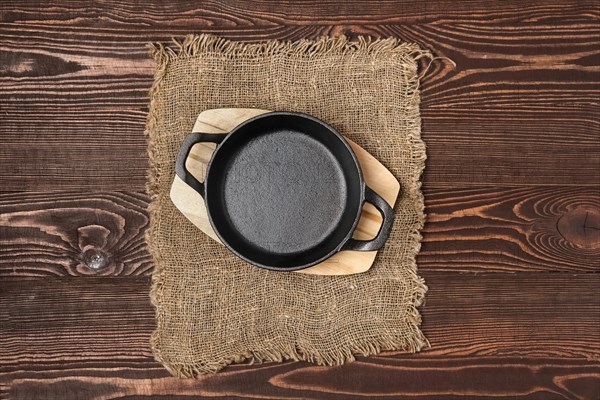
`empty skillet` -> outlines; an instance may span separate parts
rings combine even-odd
[[[227,134],[191,133],[183,141],[176,163],[176,174],[203,197],[210,222],[223,244],[239,257],[256,266],[272,270],[291,271],[310,267],[343,250],[371,251],[380,249],[388,238],[394,219],[394,212],[385,200],[365,185],[360,166],[352,150],[340,134],[327,124],[309,115],[286,112],[272,112],[255,117],[240,124]],[[185,162],[192,147],[199,142],[213,142],[218,144],[208,165],[204,183],[200,182],[187,171]],[[352,235],[361,215],[362,205],[366,201],[374,205],[382,215],[383,223],[376,237],[371,240],[353,240]]]

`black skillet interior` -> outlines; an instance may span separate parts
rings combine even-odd
[[[363,183],[359,165],[348,145],[340,136],[318,120],[295,114],[277,113],[250,121],[237,128],[219,147],[213,156],[205,183],[207,210],[217,233],[233,252],[250,262],[272,269],[290,270],[319,262],[338,249],[352,233],[359,217],[363,198]]]

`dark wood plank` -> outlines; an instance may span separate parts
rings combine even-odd
[[[71,400],[104,398],[135,399],[188,399],[209,398],[246,399],[266,398],[271,399],[314,399],[337,400],[373,398],[398,399],[405,398],[434,399],[460,398],[483,399],[493,398],[508,399],[520,398],[533,399],[596,399],[600,392],[600,366],[597,361],[576,359],[500,357],[415,357],[408,355],[361,358],[356,362],[339,367],[325,368],[301,362],[271,363],[252,366],[234,366],[219,374],[204,376],[197,380],[172,378],[165,369],[148,356],[132,363],[109,360],[97,362],[78,361],[56,362],[24,362],[19,368],[5,372],[0,380],[0,391],[5,392],[3,398],[17,400]]]
[[[130,275],[151,274],[152,264],[145,242],[144,235],[148,222],[147,206],[149,200],[146,194],[134,192],[91,193],[87,192],[63,192],[41,193],[16,193],[0,194],[0,275],[40,276],[51,275]]]
[[[379,0],[376,5],[355,1],[344,2],[311,0],[303,2],[262,0],[250,2],[239,0],[211,0],[200,3],[188,0],[162,4],[158,2],[147,5],[132,1],[107,0],[100,4],[93,2],[62,2],[54,0],[45,3],[44,17],[56,23],[68,23],[74,26],[105,25],[109,23],[122,25],[136,24],[142,27],[170,24],[188,29],[196,24],[221,26],[290,25],[357,23],[371,22],[383,24],[441,23],[472,21],[506,22],[565,21],[578,21],[583,16],[597,16],[600,12],[597,3],[591,0],[544,1],[536,0],[518,0],[496,1],[473,0],[457,2],[441,1],[422,2],[411,0]],[[2,20],[14,22],[37,20],[41,17],[39,4],[33,0],[3,1],[4,14]],[[75,20],[72,15],[82,15]]]
[[[427,218],[423,233],[422,248],[418,258],[418,265],[424,270],[457,271],[499,271],[600,272],[600,187],[586,188],[564,187],[528,187],[521,188],[502,187],[463,189],[424,189]]]
[[[599,274],[550,274],[542,273],[520,274],[463,274],[421,271],[430,288],[422,311],[424,323],[423,329],[433,346],[422,354],[429,356],[485,356],[554,357],[599,359],[600,323],[600,299],[598,295]],[[150,283],[149,277],[115,279],[91,278],[52,278],[42,279],[3,278],[0,284],[2,321],[0,341],[0,363],[16,366],[28,361],[77,360],[84,353],[89,361],[112,358],[122,361],[136,360],[141,356],[150,356],[149,337],[154,325],[154,310],[150,304],[148,294]]]
[[[378,395],[393,397],[420,393],[425,397],[465,394],[484,397],[528,395],[532,398],[546,398],[554,393],[567,398],[584,398],[597,392],[600,381],[600,298],[598,294],[599,274],[463,274],[433,272],[423,274],[431,288],[422,309],[424,329],[433,347],[415,355],[399,354],[363,359],[358,363],[339,368],[320,368],[304,363],[269,364],[259,367],[236,366],[197,382],[172,380],[152,359],[148,338],[154,327],[154,311],[148,300],[150,278],[134,277],[112,280],[101,278],[54,278],[44,279],[2,278],[0,286],[0,390],[12,398],[81,398],[84,393],[119,396],[153,394],[157,396],[205,394],[215,396],[298,398],[310,396],[317,398],[348,398],[351,392],[358,396]]]
[[[551,187],[487,188],[474,189],[425,189],[427,220],[423,233],[423,245],[418,260],[420,268],[427,271],[492,272],[544,271],[557,272],[599,272],[600,263],[600,188]],[[151,273],[152,263],[144,243],[144,233],[148,223],[147,207],[148,198],[144,193],[130,192],[87,193],[83,192],[0,193],[0,276],[98,275],[103,276],[132,275],[147,275]]]
[[[600,94],[597,60],[600,54],[600,28],[596,20],[597,7],[584,3],[579,6],[525,6],[516,13],[530,11],[531,22],[524,24],[473,16],[447,23],[401,25],[393,23],[373,24],[367,15],[364,20],[338,25],[275,24],[252,17],[244,26],[242,15],[249,17],[234,6],[222,8],[218,25],[202,18],[202,10],[189,11],[188,25],[165,22],[161,14],[140,10],[136,16],[145,20],[144,26],[117,16],[110,9],[98,8],[98,15],[106,14],[107,22],[101,25],[94,19],[57,17],[61,7],[33,12],[28,8],[3,14],[5,22],[0,28],[2,70],[3,78],[0,82],[0,111],[3,115],[0,131],[5,145],[0,150],[0,159],[5,167],[0,171],[0,180],[5,190],[45,190],[84,188],[96,190],[142,190],[147,170],[146,139],[142,136],[154,63],[146,55],[145,43],[150,40],[169,41],[169,36],[201,31],[216,33],[234,39],[252,41],[270,38],[293,39],[345,32],[351,35],[395,36],[418,43],[456,61],[459,66],[453,70],[448,63],[435,62],[423,83],[423,135],[428,145],[429,159],[424,179],[427,184],[451,186],[470,184],[509,185],[530,184],[597,185],[600,181],[600,109],[596,100]],[[32,147],[36,149],[36,164],[25,161]],[[515,12],[514,4],[503,11],[506,16]],[[558,10],[564,11],[564,18],[557,20],[555,14]],[[208,4],[204,14],[215,16]],[[131,5],[125,5],[122,12],[132,12]],[[46,122],[40,130],[40,119]],[[490,7],[492,13],[500,6]]]

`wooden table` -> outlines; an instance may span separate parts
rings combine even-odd
[[[600,9],[596,1],[394,1],[368,2],[306,1],[300,4],[265,1],[147,2],[110,0],[105,2],[16,0],[0,4],[0,399],[176,399],[200,396],[230,398],[335,399],[459,397],[596,398],[600,397]],[[393,354],[364,358],[343,367],[324,368],[301,362],[229,367],[227,371],[195,381],[173,379],[152,357],[148,339],[154,327],[154,312],[148,297],[152,264],[144,243],[148,198],[144,190],[147,162],[144,128],[153,67],[144,44],[149,41],[166,41],[193,32],[208,32],[239,40],[314,38],[324,34],[395,36],[417,43],[457,62],[456,70],[444,62],[434,62],[422,85],[423,134],[429,157],[423,185],[428,216],[418,265],[430,289],[422,309],[423,328],[433,347],[417,355]]]

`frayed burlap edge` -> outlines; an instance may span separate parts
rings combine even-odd
[[[419,114],[420,94],[418,83],[408,112],[416,114],[415,123],[408,134],[418,165],[418,170],[409,188],[416,209],[421,210],[423,217],[418,225],[410,234],[410,262],[407,266],[414,284],[413,298],[405,328],[410,334],[408,338],[394,337],[386,331],[381,337],[356,341],[349,346],[331,352],[314,354],[295,344],[279,348],[250,351],[213,362],[198,362],[191,365],[167,362],[162,356],[159,335],[163,325],[163,317],[161,313],[163,263],[158,246],[151,240],[152,234],[157,227],[155,223],[156,199],[159,195],[158,178],[162,173],[159,165],[155,162],[156,152],[152,134],[157,124],[157,96],[170,63],[178,59],[213,53],[223,57],[260,57],[278,53],[285,53],[309,57],[327,54],[345,54],[362,53],[374,55],[398,54],[401,58],[408,57],[405,62],[414,62],[421,58],[427,58],[431,61],[421,76],[425,73],[434,58],[430,52],[419,48],[417,44],[403,43],[394,38],[378,39],[360,37],[355,41],[350,41],[344,36],[334,38],[322,37],[316,41],[304,40],[293,42],[283,42],[275,40],[259,43],[241,43],[207,34],[186,36],[183,41],[173,40],[173,48],[158,43],[150,44],[150,53],[157,65],[153,84],[150,93],[150,104],[145,133],[148,137],[150,165],[146,189],[151,198],[148,209],[150,214],[150,224],[146,234],[146,241],[155,264],[150,295],[151,301],[156,309],[157,328],[151,336],[151,346],[156,360],[160,362],[176,377],[196,377],[200,374],[217,372],[231,363],[259,363],[272,361],[281,362],[285,360],[302,360],[322,365],[339,365],[355,360],[355,355],[370,356],[385,351],[399,350],[414,353],[430,345],[420,328],[421,318],[418,310],[428,289],[423,280],[417,274],[416,257],[420,249],[421,233],[425,220],[424,205],[420,179],[426,160],[426,149],[421,137],[421,122]]]

